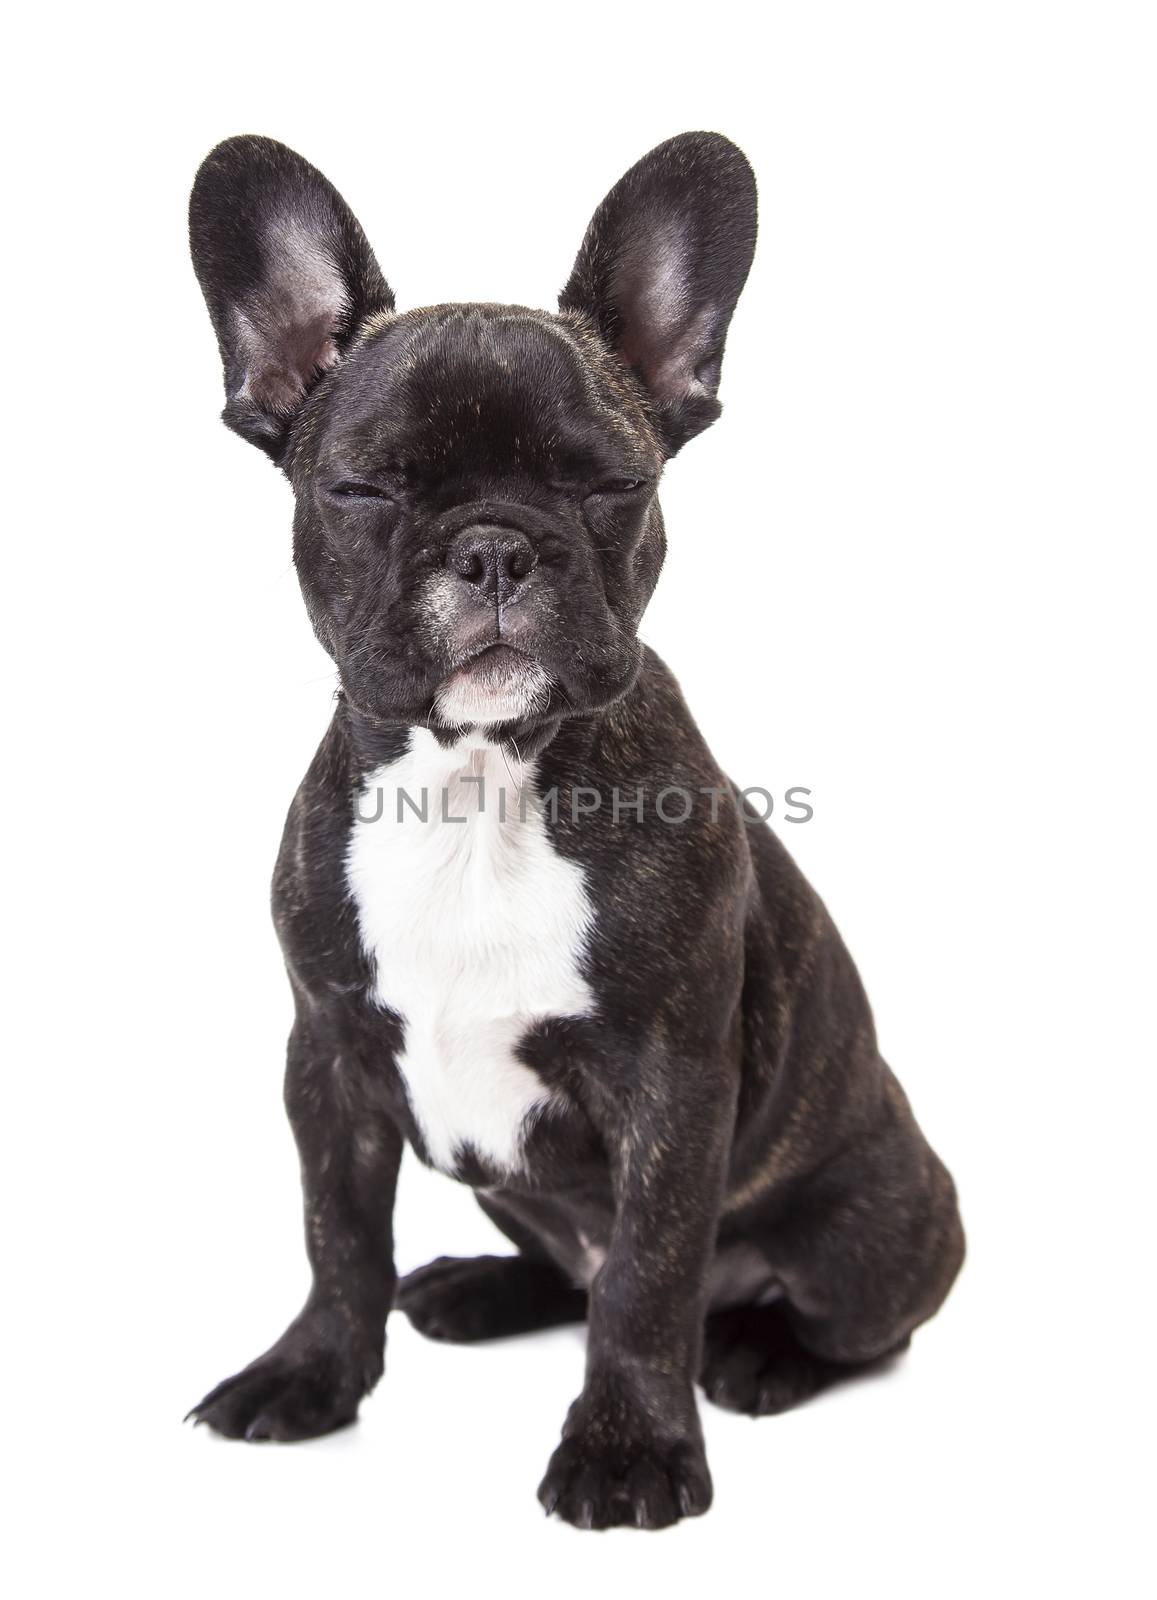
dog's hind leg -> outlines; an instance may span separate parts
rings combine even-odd
[[[769,1303],[734,1307],[709,1314],[705,1323],[703,1357],[699,1380],[708,1399],[724,1408],[756,1416],[777,1414],[802,1403],[834,1383],[881,1365],[885,1356],[866,1362],[835,1362],[814,1354],[801,1342],[794,1328],[788,1302],[780,1300]],[[907,1336],[886,1355],[898,1355],[910,1342]]]
[[[952,1180],[915,1125],[897,1088],[888,1089],[893,1115],[813,1177],[774,1197],[742,1227],[745,1245],[760,1251],[784,1297],[720,1310],[707,1315],[700,1381],[708,1397],[724,1407],[757,1415],[782,1412],[841,1379],[866,1370],[907,1348],[913,1329],[933,1315],[948,1292],[963,1259],[964,1243]]]

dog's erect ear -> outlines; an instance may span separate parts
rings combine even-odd
[[[595,212],[559,306],[590,317],[620,358],[638,373],[649,393],[670,454],[717,418],[721,408],[716,397],[728,324],[751,265],[756,235],[756,187],[751,167],[739,149],[718,133],[683,133],[652,150],[619,181]]]
[[[293,418],[314,382],[338,361],[349,339],[368,315],[394,309],[393,296],[353,214],[327,179],[294,152],[271,139],[243,136],[227,140],[212,151],[197,173],[190,204],[190,241],[195,270],[209,308],[224,365],[227,402],[223,415],[229,426],[278,460]]]

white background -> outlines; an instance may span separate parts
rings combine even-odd
[[[1149,1168],[1153,1121],[1150,701],[1155,418],[1154,41],[1147,6],[1004,3],[420,9],[404,18],[385,6],[76,7],[22,22],[6,85],[5,687],[8,762],[5,1160],[9,1353],[4,1416],[11,1592],[22,1595],[612,1594],[1007,1595],[1142,1594],[1153,1342]],[[872,994],[883,1046],[960,1185],[972,1255],[952,1299],[895,1371],[758,1424],[704,1407],[717,1504],[707,1518],[661,1535],[582,1535],[543,1518],[533,1494],[583,1367],[577,1331],[482,1348],[438,1348],[393,1325],[386,1378],[353,1431],[309,1446],[247,1448],[180,1427],[187,1406],[276,1337],[305,1292],[295,1157],[279,1098],[289,999],[267,913],[267,885],[284,811],[327,721],[334,676],[311,637],[289,564],[290,492],[262,456],[221,428],[217,353],[186,255],[184,209],[196,163],[224,135],[263,131],[296,146],[335,181],[363,221],[402,307],[461,297],[552,304],[594,205],[625,168],[660,139],[689,127],[720,128],[746,149],[761,183],[761,243],[724,364],[724,420],[671,464],[664,489],[671,557],[644,631],[674,668],[719,758],[741,783],[814,789],[815,820],[781,832],[840,923]],[[399,1202],[399,1264],[493,1244],[468,1193],[408,1165]]]

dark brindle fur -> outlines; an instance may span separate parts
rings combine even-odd
[[[771,831],[745,822],[665,666],[637,642],[637,626],[662,564],[665,537],[655,489],[664,461],[713,419],[726,330],[755,248],[755,184],[743,155],[719,135],[688,134],[654,150],[614,188],[594,217],[556,315],[493,305],[443,306],[400,315],[356,221],[327,181],[293,153],[264,138],[230,139],[200,169],[190,211],[194,258],[225,363],[228,423],[283,467],[296,493],[295,557],[311,621],[342,675],[335,718],[292,806],[276,872],[273,905],[297,1006],[285,1094],[301,1157],[313,1288],[304,1309],[273,1349],[208,1395],[194,1415],[231,1437],[298,1440],[347,1424],[383,1370],[384,1330],[392,1305],[437,1339],[478,1339],[587,1319],[588,1373],[539,1492],[545,1507],[580,1525],[662,1525],[706,1508],[712,1494],[692,1385],[731,1409],[771,1414],[903,1346],[942,1302],[963,1259],[954,1187],[877,1050],[871,1015],[854,966],[824,909]],[[518,1254],[434,1262],[397,1284],[392,1263],[392,1201],[404,1142],[427,1154],[398,1068],[405,1024],[374,1001],[374,959],[363,947],[344,867],[358,795],[368,775],[406,752],[416,727],[451,745],[458,733],[438,720],[438,687],[500,642],[547,673],[549,692],[491,736],[564,800],[549,836],[555,852],[581,866],[595,918],[582,962],[596,1005],[585,1015],[542,1020],[521,1040],[520,1057],[555,1094],[552,1110],[529,1126],[521,1171],[498,1170],[466,1143],[455,1168]],[[604,808],[574,818],[564,799],[577,786],[654,794],[668,785],[725,792],[674,827],[652,812],[624,826]]]

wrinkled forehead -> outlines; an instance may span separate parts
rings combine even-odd
[[[659,454],[642,405],[629,383],[598,351],[594,341],[561,318],[515,308],[454,306],[384,317],[365,335],[342,372],[322,447],[432,473],[505,470],[562,476],[591,471],[654,471]]]

